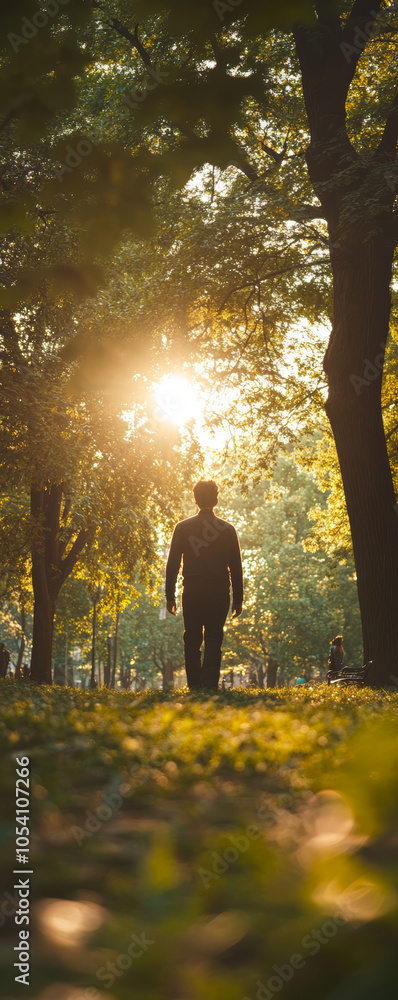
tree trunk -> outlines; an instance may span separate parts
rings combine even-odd
[[[92,639],[91,662],[91,668],[90,687],[92,690],[95,686],[95,665],[96,643],[96,619],[98,596],[97,591],[93,598],[93,609],[92,632]]]
[[[383,232],[365,241],[363,232],[345,242],[342,247],[332,251],[335,303],[334,324],[324,363],[329,382],[329,393],[326,410],[333,432],[341,471],[350,526],[357,574],[358,596],[361,611],[365,662],[372,660],[376,663],[369,676],[370,683],[381,687],[394,685],[392,676],[398,673],[398,512],[387,451],[381,408],[381,387],[385,345],[388,334],[390,303],[390,286],[393,249],[387,233]]]
[[[52,684],[52,650],[54,619],[57,598],[61,587],[70,574],[89,537],[88,531],[81,529],[68,552],[65,553],[66,542],[61,538],[65,524],[65,511],[61,518],[61,505],[64,492],[63,484],[49,483],[44,487],[31,486],[31,516],[34,527],[32,546],[32,580],[34,599],[33,634],[31,668],[31,679],[40,683]]]
[[[110,685],[111,673],[111,660],[112,642],[111,635],[107,635],[107,657],[106,662],[104,666],[104,684],[108,689]]]
[[[265,668],[264,663],[260,662],[257,669],[258,685],[259,688],[264,688]]]
[[[115,629],[113,647],[113,657],[112,676],[111,687],[114,688],[115,686],[115,682],[117,659],[118,631],[119,619],[119,607],[117,606],[115,622]]]
[[[20,608],[21,631],[21,635],[20,642],[15,670],[15,679],[19,679],[21,675],[22,670],[23,656],[25,650],[26,642],[26,617],[25,608],[22,602]]]
[[[276,686],[276,678],[277,674],[278,666],[277,662],[271,657],[268,658],[267,677],[267,688],[272,688]]]
[[[326,410],[333,431],[340,466],[351,529],[361,613],[365,662],[376,661],[368,680],[376,686],[394,686],[398,656],[398,508],[396,504],[384,433],[381,406],[381,384],[385,345],[388,335],[393,252],[397,241],[397,219],[393,209],[397,186],[389,184],[387,167],[395,164],[398,133],[398,99],[394,99],[387,114],[383,134],[371,156],[359,154],[351,142],[346,128],[346,107],[347,97],[363,47],[355,44],[357,29],[379,10],[381,1],[361,0],[342,25],[339,15],[326,4],[317,4],[317,22],[315,27],[297,23],[294,34],[302,75],[303,90],[311,137],[306,157],[310,178],[328,225],[334,289],[334,317],[332,333],[324,362],[330,388]],[[349,47],[350,59],[344,55],[344,45]]]
[[[65,651],[64,674],[64,680],[65,686],[69,686],[68,665],[68,637],[66,633],[65,640]]]
[[[162,672],[163,676],[163,681],[162,686],[163,690],[172,689],[174,686],[174,673],[173,662],[168,656],[165,661],[165,664]]]
[[[40,555],[34,554],[32,560],[32,580],[34,596],[33,634],[32,645],[31,678],[40,683],[52,684],[52,650],[55,607],[48,590],[45,568],[44,557]]]

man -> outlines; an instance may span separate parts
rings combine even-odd
[[[185,663],[188,685],[190,689],[201,687],[217,689],[219,680],[224,625],[230,605],[230,582],[233,593],[232,618],[236,618],[242,613],[243,591],[243,578],[241,554],[237,535],[233,526],[215,515],[213,510],[218,502],[218,488],[214,482],[200,480],[192,490],[199,510],[197,515],[178,523],[173,534],[166,570],[166,599],[168,612],[176,615],[175,587],[182,557],[183,561],[183,586],[182,605],[185,629],[184,633]],[[203,667],[201,663],[201,648],[204,629],[204,650]]]

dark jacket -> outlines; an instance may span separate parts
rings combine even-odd
[[[231,524],[215,515],[210,509],[203,509],[195,516],[178,523],[173,534],[166,570],[166,601],[175,601],[175,587],[182,557],[184,588],[202,583],[206,586],[206,591],[214,593],[228,593],[231,581],[233,592],[233,604],[241,604],[243,600],[243,579],[241,553],[237,533]]]
[[[330,648],[329,658],[328,663],[329,669],[334,670],[339,670],[342,666],[344,655],[344,651],[340,648],[342,647],[332,644]]]

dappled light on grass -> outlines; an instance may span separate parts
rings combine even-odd
[[[304,868],[308,868],[320,857],[330,857],[347,851],[351,851],[364,843],[367,838],[355,831],[355,823],[353,813],[340,794],[332,790],[325,790],[312,797],[309,803],[302,811],[301,821],[307,833],[307,838],[297,838],[299,842],[297,857],[300,863]]]
[[[369,877],[360,877],[352,882],[348,887],[342,889],[337,880],[333,880],[325,885],[319,885],[313,896],[314,900],[325,912],[329,912],[333,909],[337,909],[346,921],[358,924],[374,920],[397,908],[398,898],[395,892],[386,884],[382,885]]]
[[[231,911],[220,913],[211,918],[204,917],[192,924],[185,937],[186,945],[194,951],[211,954],[215,954],[225,951],[242,939],[250,928],[251,922],[249,915],[243,911]]]
[[[326,999],[362,967],[364,954],[381,982],[396,940],[398,884],[396,858],[396,830],[398,818],[398,742],[396,736],[397,694],[324,688],[219,691],[215,696],[180,690],[138,693],[43,688],[2,682],[3,710],[0,720],[2,751],[0,761],[6,810],[13,816],[13,761],[22,750],[31,757],[35,935],[39,934],[33,976],[33,1000],[44,1000],[69,980],[70,1000],[102,1000],[108,961],[118,971],[110,972],[105,995],[120,1000],[136,996],[143,1000],[255,1000],[258,981],[265,982],[295,954],[304,957],[300,967],[283,987],[285,1000]],[[5,923],[4,977],[6,995],[14,996],[11,978],[7,980],[14,928]],[[3,853],[3,884],[7,887],[9,847]],[[131,940],[145,943],[129,956]]]
[[[103,923],[106,915],[104,908],[90,901],[81,901],[58,899],[42,899],[37,906],[38,926],[43,936],[52,944],[70,948],[76,948],[85,937],[89,935]]]

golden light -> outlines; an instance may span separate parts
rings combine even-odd
[[[79,901],[60,899],[43,899],[36,905],[36,911],[41,932],[45,937],[55,945],[74,948],[81,944],[83,939],[99,927],[105,919],[106,911],[103,907],[91,901]]]
[[[200,414],[199,404],[192,386],[185,377],[177,376],[166,376],[161,383],[155,386],[154,393],[156,404],[156,417],[161,421],[170,422],[182,427],[192,419],[198,419]]]
[[[324,911],[329,913],[336,909],[344,920],[355,923],[363,923],[377,919],[389,911],[396,909],[397,898],[393,889],[366,874],[357,878],[345,888],[341,887],[335,879],[326,884],[319,885],[313,895],[313,899]]]

